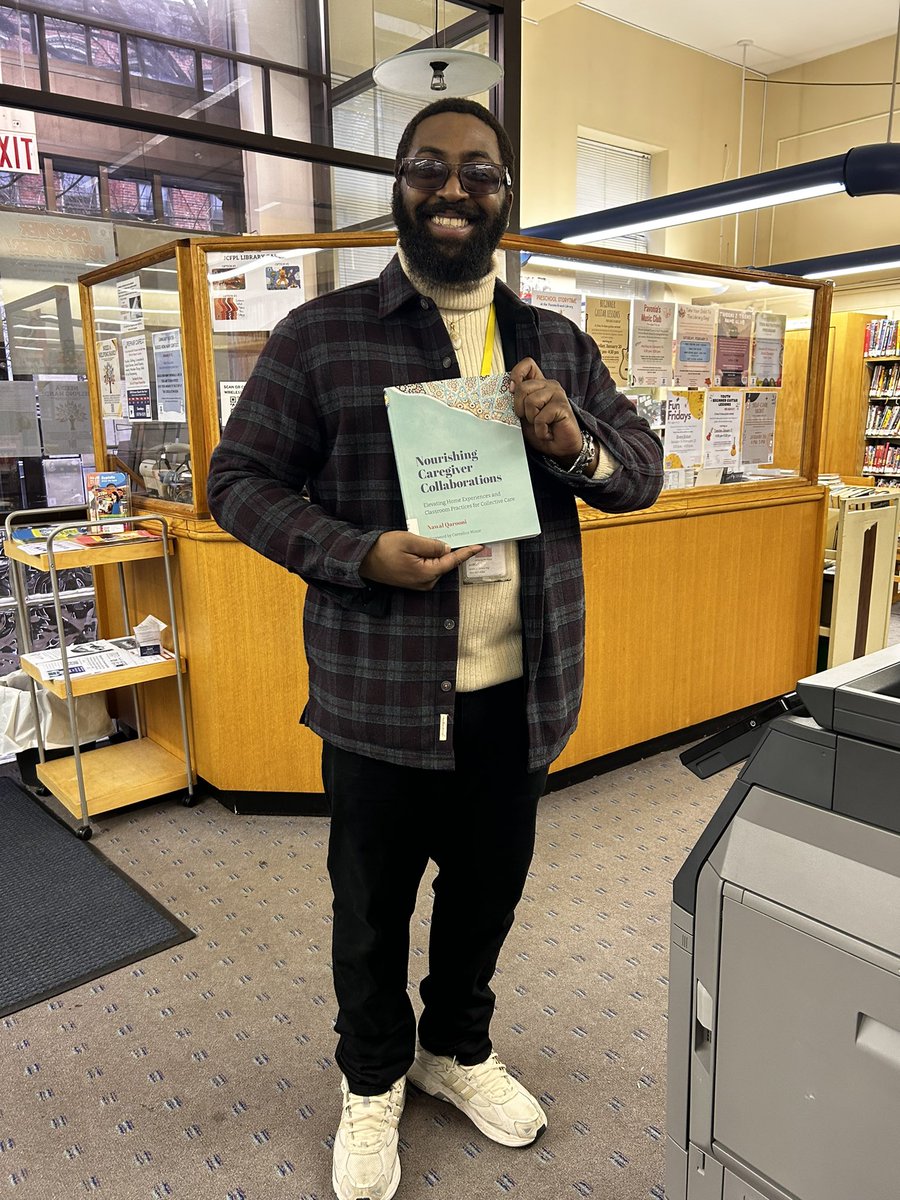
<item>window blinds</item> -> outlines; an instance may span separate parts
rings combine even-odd
[[[604,210],[644,200],[650,197],[650,176],[651,158],[649,154],[579,137],[577,141],[576,215]],[[647,289],[622,278],[578,272],[577,283],[578,288],[591,291],[601,290],[605,295],[643,295]],[[647,252],[649,240],[645,234],[636,233],[624,236],[599,240],[598,245],[631,251]]]

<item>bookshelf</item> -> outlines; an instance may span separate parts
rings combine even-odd
[[[896,484],[900,477],[900,345],[898,341],[899,322],[895,319],[874,319],[867,324],[864,342],[864,357],[867,374],[866,381],[866,425],[862,467],[863,473],[874,475],[876,483]]]

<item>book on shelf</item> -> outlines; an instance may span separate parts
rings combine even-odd
[[[88,472],[85,477],[89,521],[99,521],[114,517],[127,517],[131,515],[131,488],[129,478],[123,471]],[[128,527],[124,524],[110,523],[109,530],[117,529],[121,531]]]
[[[38,556],[47,552],[47,539],[55,527],[51,525],[47,526],[16,527],[12,531],[12,540],[17,547],[29,554]],[[75,537],[80,531],[77,527],[61,531],[53,540],[53,546],[54,552],[61,552],[81,549]]]
[[[142,528],[122,528],[102,529],[94,528],[89,531],[78,533],[74,539],[77,544],[83,547],[105,545],[115,545],[146,541],[161,541],[161,534]]]
[[[883,318],[872,321],[867,324],[864,339],[864,355],[871,357],[886,357],[898,354],[898,323],[896,319]]]
[[[453,548],[536,536],[540,530],[521,425],[514,409],[508,374],[407,384],[385,389],[385,400],[407,526],[412,533],[441,540]]]
[[[55,536],[52,542],[54,553],[76,551],[91,547],[161,540],[161,534],[142,528],[126,529],[114,522],[111,528],[90,528],[85,525],[64,529]],[[12,540],[22,550],[30,555],[39,556],[47,553],[49,536],[55,526],[38,526],[34,527],[21,527],[13,530]]]

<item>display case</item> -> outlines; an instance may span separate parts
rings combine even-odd
[[[831,288],[827,283],[507,235],[498,254],[500,277],[526,301],[561,311],[596,340],[616,382],[654,426],[665,444],[666,488],[652,510],[613,517],[581,506],[588,611],[587,680],[581,724],[556,768],[575,765],[776,696],[813,668],[818,625],[825,498],[817,479]],[[81,295],[89,368],[97,467],[129,472],[136,511],[165,514],[178,547],[198,773],[237,805],[261,795],[271,805],[320,794],[318,739],[296,724],[305,700],[306,672],[299,626],[304,584],[223,533],[207,515],[206,482],[210,453],[270,331],[295,305],[378,273],[393,255],[393,234],[365,233],[182,240],[81,277]],[[785,329],[792,322],[811,327],[806,356],[784,357]]]

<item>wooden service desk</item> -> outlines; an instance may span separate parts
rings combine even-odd
[[[579,727],[554,769],[568,768],[793,690],[797,679],[814,670],[821,584],[825,497],[823,488],[797,481],[731,486],[674,492],[643,513],[610,517],[581,506],[587,614],[585,695]],[[193,748],[196,772],[238,811],[318,811],[321,805],[320,741],[298,721],[306,698],[307,670],[302,645],[303,582],[222,532],[212,520],[188,517],[171,521],[184,612],[181,627],[189,670]],[[176,738],[174,706],[164,700],[145,712],[148,725],[162,742]],[[137,599],[144,610],[163,611],[160,599],[147,591]],[[149,576],[134,581],[138,588],[152,586]]]

